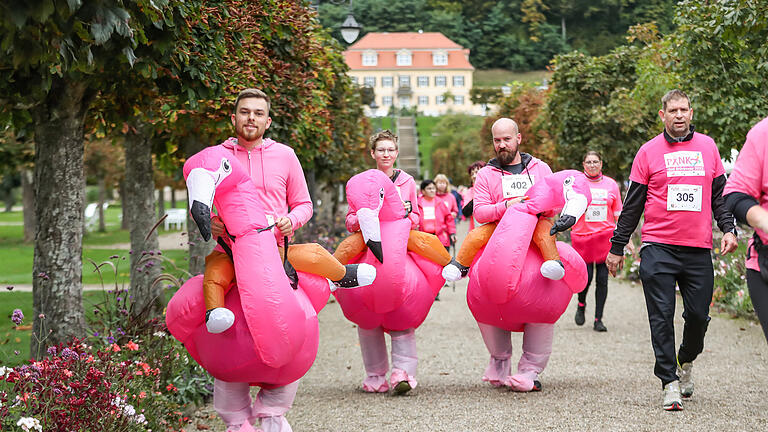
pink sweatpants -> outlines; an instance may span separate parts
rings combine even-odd
[[[240,426],[246,423],[252,425],[261,419],[261,427],[264,432],[292,432],[292,429],[283,415],[290,409],[297,393],[299,380],[284,386],[270,390],[261,388],[258,393],[255,402],[251,400],[249,384],[240,382],[233,383],[214,379],[214,408],[228,427],[228,431],[238,431]]]
[[[388,356],[384,334],[384,330],[380,327],[373,329],[363,329],[358,327],[358,334],[365,370],[367,375],[363,382],[364,390],[370,392],[386,392],[390,385],[395,386],[399,381],[407,380],[412,388],[416,388],[417,382],[415,378],[418,362],[415,337],[415,329],[409,329],[402,331],[390,331],[391,344],[392,371],[389,384],[385,378],[389,368]]]
[[[511,332],[486,324],[478,323],[483,340],[491,356],[489,364],[482,379],[496,386],[507,385],[518,391],[530,391],[533,387],[533,382],[545,368],[551,355],[554,324],[529,323],[524,325],[522,352],[516,375],[511,375],[511,357],[512,351]]]

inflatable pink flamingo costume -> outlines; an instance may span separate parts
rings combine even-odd
[[[369,263],[377,267],[376,278],[372,285],[353,290],[335,291],[334,295],[337,299],[346,318],[357,324],[361,349],[367,376],[363,382],[364,390],[370,392],[385,392],[391,387],[399,394],[404,393],[417,386],[415,377],[418,362],[415,341],[415,329],[424,321],[437,294],[444,284],[441,274],[442,267],[413,252],[407,251],[411,221],[407,218],[401,199],[391,180],[381,171],[372,169],[356,175],[349,180],[346,187],[349,208],[356,210],[364,240],[369,247],[349,262]],[[389,368],[384,333],[389,333],[392,339],[392,369],[389,382],[385,379]]]
[[[191,212],[205,240],[210,238],[210,209],[214,203],[229,232],[236,239],[232,244],[232,253],[237,280],[237,289],[229,289],[225,299],[226,308],[234,314],[234,324],[222,333],[211,333],[205,325],[206,308],[203,296],[203,275],[194,276],[182,286],[168,304],[166,321],[171,334],[182,342],[192,357],[216,379],[214,391],[214,406],[231,430],[253,431],[253,424],[260,418],[265,431],[291,431],[283,415],[291,406],[299,380],[309,369],[316,356],[319,338],[317,314],[327,302],[331,289],[327,279],[300,271],[298,289],[293,289],[285,272],[273,233],[265,229],[268,224],[262,208],[256,199],[255,186],[242,165],[221,145],[207,148],[188,159],[183,170],[188,189]],[[251,405],[249,386],[261,386],[256,402]]]
[[[538,374],[545,368],[551,353],[553,325],[565,310],[573,294],[583,289],[587,281],[586,264],[570,245],[557,241],[557,249],[565,270],[565,276],[559,280],[546,279],[540,271],[543,260],[537,248],[531,245],[531,239],[539,214],[563,209],[550,234],[570,228],[584,212],[591,198],[586,179],[578,171],[568,170],[555,173],[534,184],[527,193],[530,199],[508,208],[484,249],[476,257],[470,269],[467,299],[471,311],[478,323],[485,343],[491,355],[490,363],[482,379],[496,386],[506,385],[517,391],[541,390]],[[512,331],[523,331],[523,353],[518,364],[518,372],[510,377],[512,349],[510,335]]]

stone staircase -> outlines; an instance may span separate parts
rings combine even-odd
[[[421,177],[420,168],[420,160],[418,146],[418,134],[417,134],[415,117],[411,116],[407,117],[398,117],[396,121],[396,128],[399,139],[399,154],[397,162],[397,167],[405,171],[416,179],[417,183]]]

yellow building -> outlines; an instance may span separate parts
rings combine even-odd
[[[368,33],[344,52],[346,62],[350,69],[349,76],[359,85],[374,88],[376,108],[371,114],[378,116],[387,115],[391,106],[414,108],[425,115],[439,115],[450,112],[484,115],[483,107],[472,104],[470,97],[474,68],[469,62],[469,51],[441,34],[419,32],[415,33]]]

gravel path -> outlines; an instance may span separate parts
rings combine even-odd
[[[425,322],[416,332],[420,361],[417,388],[404,397],[364,393],[360,387],[364,374],[355,326],[344,318],[337,303],[330,303],[320,314],[320,349],[314,366],[302,380],[293,408],[286,416],[295,431],[503,431],[516,430],[597,431],[725,430],[740,431],[768,430],[768,346],[758,324],[714,315],[707,335],[705,351],[695,363],[694,376],[697,390],[682,412],[666,412],[661,410],[661,383],[653,374],[654,362],[644,301],[640,285],[611,279],[604,320],[609,332],[595,333],[589,324],[578,328],[573,322],[576,297],[555,327],[553,353],[548,366],[541,376],[543,392],[522,394],[494,388],[480,380],[489,357],[466,303],[466,279],[444,289]],[[225,429],[209,404],[197,411],[187,431]],[[521,334],[514,334],[513,339],[515,366],[520,354]],[[678,300],[677,339],[679,344],[682,328],[681,309]],[[594,297],[590,291],[586,317],[593,313]]]

